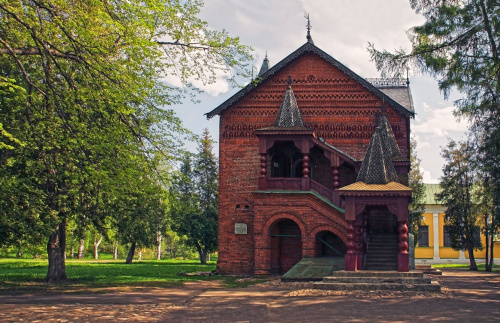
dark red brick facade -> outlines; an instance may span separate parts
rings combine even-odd
[[[303,257],[318,257],[317,235],[327,231],[347,243],[347,226],[341,205],[336,206],[330,201],[313,192],[259,190],[258,180],[261,175],[261,156],[259,152],[259,140],[254,131],[273,125],[287,86],[287,79],[290,74],[293,80],[292,86],[305,126],[314,131],[315,135],[357,160],[363,160],[374,129],[375,114],[380,111],[382,100],[322,57],[312,52],[307,52],[262,81],[257,87],[220,113],[219,232],[219,250],[218,271],[224,274],[266,274],[286,271]],[[387,116],[403,156],[409,156],[409,117],[391,107],[387,107]],[[334,183],[332,169],[321,148],[314,147],[309,154],[318,166],[314,178],[325,187],[333,191]],[[341,188],[356,181],[356,167],[344,163],[338,166],[338,181]],[[235,232],[236,224],[246,226],[247,232]],[[267,167],[269,175],[270,163],[267,159]]]

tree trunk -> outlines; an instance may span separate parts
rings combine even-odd
[[[137,242],[133,242],[130,247],[126,260],[126,264],[131,264],[135,253],[136,243]]]
[[[68,279],[67,278],[65,270],[65,258],[66,232],[66,220],[65,217],[58,227],[51,235],[48,242],[47,246],[48,262],[48,269],[47,278],[46,278],[48,282],[55,282],[60,281]]]
[[[162,236],[160,232],[158,232],[157,237],[157,256],[156,258],[157,260],[161,260],[162,242]]]
[[[102,240],[102,236],[101,235],[99,239],[97,242],[94,238],[94,259],[98,260],[98,248]]]
[[[118,242],[116,239],[114,243],[113,254],[113,259],[116,260],[117,260],[118,256]]]
[[[17,258],[22,258],[22,252],[23,251],[19,250],[17,252]]]
[[[491,234],[486,237],[486,258],[485,271],[490,272],[492,271],[493,265],[493,249],[494,243],[493,238],[493,234]]]
[[[486,224],[485,237],[485,271],[492,271],[487,269],[489,268],[490,267],[489,250],[489,243],[490,239],[489,238],[489,233],[488,222],[486,219],[485,224]]]
[[[79,259],[83,259],[84,257],[85,242],[84,239],[80,239],[79,242],[78,253],[77,258]]]
[[[470,270],[472,271],[476,271],[478,270],[474,255],[474,248],[471,242],[469,240],[468,245],[468,249],[470,264]]]
[[[490,271],[491,273],[494,263],[494,236],[492,233],[490,236],[490,266],[488,271]]]
[[[196,246],[199,256],[201,264],[206,264],[207,262],[207,253],[206,249],[204,250],[201,246],[197,244],[197,246]]]

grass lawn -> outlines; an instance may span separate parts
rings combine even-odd
[[[468,269],[470,268],[469,264],[433,264],[432,267],[437,268],[449,268],[464,269]],[[483,263],[477,263],[478,270],[481,271],[485,271],[485,264]],[[493,263],[493,267],[492,271],[500,271],[500,265],[494,264]]]
[[[66,273],[69,281],[55,284],[47,284],[45,280],[48,264],[47,260],[19,259],[11,259],[5,258],[0,260],[0,293],[104,293],[114,291],[123,291],[141,288],[168,287],[182,284],[187,281],[216,280],[222,280],[227,287],[241,287],[264,280],[260,279],[247,279],[243,280],[239,277],[225,276],[180,276],[179,272],[209,272],[215,269],[215,261],[203,266],[196,260],[161,260],[135,261],[128,266],[124,260],[66,260]]]

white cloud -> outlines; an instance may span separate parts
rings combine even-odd
[[[423,148],[427,148],[432,146],[431,145],[428,141],[423,141],[423,139],[418,135],[414,133],[412,133],[412,137],[417,143],[417,150],[422,150]]]
[[[421,171],[423,175],[423,182],[427,184],[435,184],[439,183],[439,179],[436,179],[431,176],[431,172],[423,169],[424,168],[420,168]]]
[[[440,109],[433,109],[428,111],[428,117],[421,123],[413,125],[413,131],[418,134],[424,134],[422,133],[432,134],[435,136],[439,136],[444,137],[448,136],[450,131],[463,132],[467,131],[468,125],[467,121],[461,120],[457,120],[453,114],[454,107],[450,106]],[[424,103],[424,109],[426,108]]]

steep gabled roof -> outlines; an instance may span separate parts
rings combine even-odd
[[[374,85],[364,79],[316,46],[311,42],[308,41],[281,61],[261,75],[258,82],[252,82],[239,91],[216,108],[206,114],[208,119],[220,114],[237,102],[265,81],[280,71],[302,55],[308,53],[314,53],[321,57],[358,83],[376,96],[385,101],[387,104],[406,116],[412,117],[414,116],[413,105],[405,106],[395,100]]]

